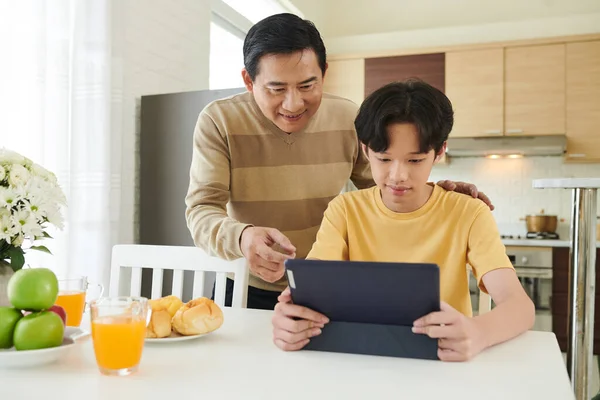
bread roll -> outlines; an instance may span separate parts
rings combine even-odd
[[[146,338],[162,338],[170,336],[172,331],[171,322],[171,316],[168,311],[164,308],[154,309],[153,307],[151,314],[151,318],[149,323],[146,329]]]
[[[177,296],[171,295],[157,299],[151,300],[149,302],[150,307],[154,310],[166,309],[169,313],[172,318],[175,314],[179,308],[183,307],[183,303]]]
[[[219,328],[222,324],[224,319],[222,311],[216,303],[206,297],[202,297],[190,301],[181,307],[175,314],[171,321],[173,330],[182,335],[193,335],[209,333]]]

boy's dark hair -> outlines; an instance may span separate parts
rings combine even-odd
[[[380,153],[385,151],[389,146],[388,126],[395,123],[411,123],[416,127],[419,137],[419,152],[426,153],[433,149],[437,154],[441,149],[453,126],[453,111],[451,103],[444,93],[419,79],[410,79],[405,81],[389,83],[375,91],[364,100],[355,119],[355,127],[360,141],[373,151]]]
[[[267,17],[251,27],[245,38],[243,47],[244,65],[250,77],[254,81],[259,72],[258,68],[261,57],[270,54],[290,54],[299,51],[310,49],[316,53],[321,71],[325,74],[326,64],[326,50],[319,32],[312,22],[303,19],[291,13],[282,13]]]

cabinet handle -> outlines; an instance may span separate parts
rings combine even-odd
[[[482,132],[485,134],[494,135],[498,135],[502,134],[502,131],[498,129],[499,130],[486,130]]]
[[[524,129],[510,129],[505,132],[508,134],[517,134],[525,132],[522,130]]]
[[[580,153],[571,153],[573,154],[568,154],[568,157],[571,158],[585,158],[586,156],[586,154]]]

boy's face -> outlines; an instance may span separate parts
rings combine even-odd
[[[284,132],[291,133],[299,131],[305,127],[311,118],[317,111],[320,105],[322,97],[323,74],[319,66],[317,55],[313,50],[306,50],[288,54],[273,54],[260,57],[258,72],[253,82],[245,69],[242,73],[247,90],[253,93],[255,100],[263,114]]]
[[[426,153],[421,153],[419,147],[418,133],[416,127],[409,123],[396,123],[388,126],[389,147],[384,153],[377,153],[363,145],[362,146],[369,160],[374,180],[381,191],[383,203],[391,210],[397,212],[410,212],[419,208],[426,202],[430,195],[430,190],[427,184],[432,167],[445,150],[445,143],[438,156],[433,149]]]

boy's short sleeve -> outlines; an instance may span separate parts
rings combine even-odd
[[[347,229],[346,208],[343,200],[343,196],[338,196],[331,201],[326,210],[314,244],[306,258],[326,260],[348,260],[348,240]]]
[[[486,293],[488,293],[481,279],[486,273],[496,269],[507,268],[515,270],[506,253],[506,249],[502,241],[495,221],[491,212],[486,206],[482,206],[474,220],[469,233],[467,257],[467,262],[472,268],[480,289]]]

